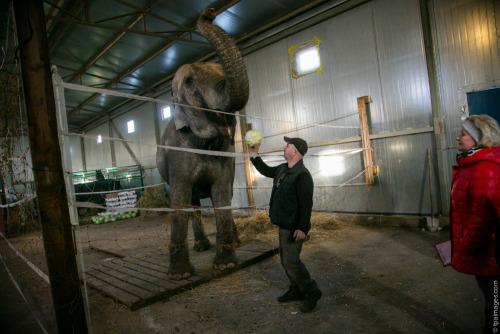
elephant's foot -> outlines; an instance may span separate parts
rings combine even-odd
[[[223,246],[221,251],[219,249],[214,259],[213,266],[215,270],[220,270],[222,271],[227,269],[231,269],[235,268],[238,261],[236,254],[232,246],[230,249],[225,249]]]
[[[186,279],[190,277],[191,275],[191,273],[185,273],[182,275],[178,274],[174,274],[169,272],[167,275],[170,280],[175,280],[177,281],[182,279]]]
[[[198,252],[202,252],[210,249],[211,247],[210,241],[207,239],[203,239],[205,240],[201,240],[195,241],[194,248],[194,250]]]
[[[179,280],[189,278],[194,272],[194,268],[190,262],[188,253],[187,246],[183,245],[181,246],[170,246],[170,264],[167,275],[169,279],[174,280]]]

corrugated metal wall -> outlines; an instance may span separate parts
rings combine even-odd
[[[264,133],[263,152],[284,146],[283,135],[304,137],[311,144],[324,141],[359,136],[359,119],[357,115],[357,98],[366,95],[371,98],[368,114],[374,163],[381,167],[374,186],[364,185],[363,160],[360,153],[338,155],[338,151],[361,148],[361,143],[355,140],[345,144],[311,148],[304,160],[315,180],[314,209],[319,210],[369,213],[430,214],[430,203],[427,149],[431,147],[434,197],[433,209],[447,211],[447,190],[450,184],[449,174],[440,175],[441,188],[435,183],[438,169],[437,157],[443,157],[441,170],[451,169],[455,153],[453,149],[441,151],[441,146],[455,146],[454,138],[459,129],[460,106],[465,104],[466,91],[499,86],[500,68],[497,30],[500,26],[498,1],[490,0],[430,0],[429,5],[433,40],[435,44],[438,90],[431,96],[419,0],[374,0],[309,28],[246,56],[245,60],[250,78],[250,99],[243,113],[247,116],[241,120]],[[137,109],[113,120],[125,138],[136,142],[130,146],[143,166],[154,165],[156,116],[160,135],[168,122],[160,120],[160,105],[146,103]],[[324,67],[322,74],[312,74],[296,79],[291,78],[288,48],[314,38],[321,39],[321,57]],[[87,169],[112,167],[112,159],[109,141],[98,145],[94,140],[84,139]],[[243,207],[248,206],[243,158],[238,158],[236,165],[233,205]],[[271,180],[261,177],[254,171],[254,197],[256,206],[265,206],[269,201]],[[433,116],[442,122],[444,143],[438,143],[438,150],[434,149]],[[118,166],[130,164],[130,156],[120,143],[115,143],[115,155]],[[136,134],[127,136],[125,123],[130,119],[136,120]],[[264,157],[272,166],[284,161],[280,153]],[[108,124],[90,131],[94,134],[110,135]],[[437,110],[432,111],[431,97],[440,102]],[[241,135],[237,133],[237,151],[242,152]],[[157,173],[151,170],[154,181],[159,180]],[[440,188],[442,193],[440,204],[437,197]],[[161,99],[170,100],[168,91]]]
[[[357,112],[357,98],[367,95],[372,99],[369,109],[370,134],[380,134],[432,126],[430,94],[423,43],[419,4],[418,0],[410,1],[385,0],[371,2],[321,23],[246,57],[251,86],[250,102],[245,109],[247,115],[270,118],[276,121],[248,120],[254,129],[260,129],[266,138],[261,149],[265,150],[283,146],[283,134],[305,138],[310,143],[359,136],[359,118]],[[342,150],[361,148],[361,142],[314,148],[306,155],[305,162],[313,175],[315,183],[315,209],[336,211],[416,214],[430,214],[430,202],[428,186],[427,148],[432,148],[433,136],[431,131],[420,134],[372,140],[374,163],[381,167],[374,186],[364,186],[363,161],[361,153],[319,156]],[[288,48],[314,38],[321,39],[321,56],[324,66],[323,75],[313,74],[295,79],[291,78]],[[261,205],[269,202],[269,188],[271,181],[257,177],[255,194],[256,204]],[[312,126],[301,130],[304,126],[319,123],[337,127]],[[279,158],[273,165],[284,160]]]
[[[437,75],[439,83],[438,92],[440,98],[439,111],[443,127],[443,142],[438,144],[443,151],[445,171],[442,176],[442,187],[447,190],[451,187],[451,166],[455,164],[456,148],[456,138],[461,128],[460,120],[462,106],[467,106],[467,93],[500,86],[500,2],[493,0],[432,0],[430,8],[434,42],[436,50]],[[447,195],[442,197],[445,208],[449,206],[449,199]]]
[[[93,138],[84,138],[85,159],[86,163],[86,170],[93,170],[97,169],[115,167],[112,157],[111,150],[111,142],[106,140],[101,143],[97,143],[97,140]],[[110,137],[109,127],[106,123],[88,132],[87,135],[94,136],[100,135],[104,137]],[[72,170],[75,170],[74,166]]]
[[[154,184],[161,182],[160,177],[156,169],[156,146],[155,118],[160,116],[158,108],[156,103],[148,102],[142,104],[133,110],[115,118],[111,121],[114,125],[106,124],[102,125],[88,132],[86,135],[95,137],[98,135],[105,137],[123,138],[125,142],[117,141],[109,141],[105,139],[101,143],[97,143],[96,138],[84,138],[86,170],[91,170],[121,166],[142,165],[145,172]],[[73,171],[81,171],[85,169],[81,160],[73,162]],[[127,132],[127,121],[134,120],[135,130],[132,134]],[[79,152],[79,142],[75,141],[72,145],[72,149],[77,149]],[[125,145],[134,153],[135,160],[130,154]]]

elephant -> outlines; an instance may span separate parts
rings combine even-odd
[[[212,23],[216,16],[213,8],[201,12],[196,26],[200,32],[214,47],[222,64],[202,62],[182,65],[176,72],[172,81],[172,100],[175,105],[172,118],[168,123],[160,141],[156,156],[157,167],[160,174],[170,187],[170,198],[172,207],[179,209],[200,205],[200,199],[211,198],[214,207],[216,220],[216,252],[213,262],[214,269],[221,270],[232,269],[237,265],[236,246],[239,241],[231,210],[218,208],[231,206],[235,168],[234,157],[199,154],[178,150],[167,149],[168,146],[215,151],[234,152],[236,119],[235,113],[245,107],[249,96],[249,85],[247,71],[242,57],[234,41],[224,30]],[[193,214],[178,209],[169,219],[171,229],[169,246],[170,262],[168,273],[169,279],[179,280],[188,278],[195,272],[189,257],[187,242],[188,221],[191,217],[195,240],[194,250],[203,251],[211,247],[200,220],[200,212]],[[198,109],[200,108],[221,111],[219,113]]]

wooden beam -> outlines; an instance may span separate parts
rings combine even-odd
[[[371,102],[369,96],[365,96],[357,98],[359,116],[361,133],[361,139],[363,151],[363,156],[365,171],[365,182],[370,185],[374,185],[374,171],[376,171],[376,167],[373,164],[372,156],[371,151],[370,138],[368,124],[366,108],[366,104]]]
[[[244,158],[245,162],[245,172],[247,188],[248,206],[250,207],[254,207],[253,186],[252,173],[251,171],[250,160],[249,156]],[[249,153],[248,146],[244,140],[246,132],[248,131],[248,124],[241,122],[241,132],[243,152],[247,155]]]
[[[45,24],[43,2],[39,0],[18,0],[13,2],[15,14],[17,35],[18,36],[27,119],[29,130],[30,149],[32,158],[32,168],[36,187],[38,207],[40,216],[44,246],[54,310],[59,333],[88,333],[79,275],[77,266],[65,184],[61,153],[58,138],[55,102],[51,75]]]
[[[377,134],[370,134],[370,140],[375,140],[402,136],[406,136],[423,133],[434,132],[434,127],[428,125],[428,127],[413,129],[407,129],[399,131],[385,132]],[[327,146],[343,144],[361,141],[361,136],[355,136],[353,137],[339,138],[331,140],[321,141],[316,142],[308,143],[308,148],[317,147],[323,147]],[[284,148],[280,147],[281,148],[277,148],[269,149],[264,151],[260,151],[261,154],[278,152],[282,152]]]

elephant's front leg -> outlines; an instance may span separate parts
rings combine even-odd
[[[222,270],[234,268],[236,265],[238,260],[235,251],[236,245],[233,233],[233,226],[232,211],[225,209],[215,209],[216,219],[216,226],[217,230],[216,237],[216,241],[217,251],[214,260],[214,269]],[[228,192],[220,191],[212,195],[212,201],[215,208],[227,206],[231,206],[231,195],[230,186]]]
[[[191,263],[189,258],[187,238],[188,226],[188,213],[183,211],[176,211],[171,216],[171,236],[169,245],[170,255],[170,265],[168,271],[168,275],[169,279],[179,280],[181,279],[190,277],[194,272],[194,268]],[[172,191],[172,207],[181,208],[182,206],[173,204],[176,203],[182,203],[180,196],[175,196]]]

